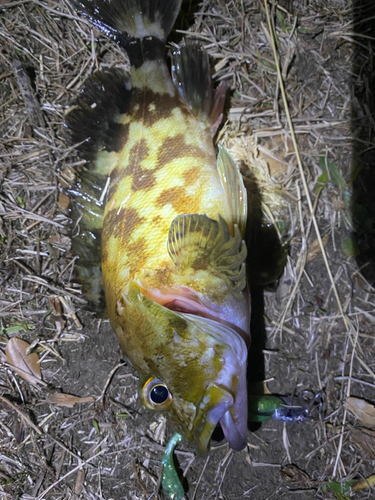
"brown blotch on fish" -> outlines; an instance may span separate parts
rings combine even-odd
[[[147,245],[144,238],[140,238],[140,239],[131,244],[132,254],[129,260],[129,276],[133,276],[138,270],[143,268],[149,257],[149,253],[147,250]]]
[[[124,240],[129,240],[133,232],[144,220],[144,218],[139,216],[137,210],[130,208],[125,208],[119,211],[117,210],[112,210],[107,214],[105,218],[102,239],[106,238],[109,239],[112,235],[116,238],[120,237]]]
[[[107,194],[106,198],[107,200],[111,200],[116,192],[118,188],[119,183],[123,177],[123,170],[117,166],[118,167],[115,167],[111,173],[110,178],[110,187]]]
[[[152,221],[154,225],[160,225],[160,222],[161,224],[163,220],[161,216],[160,215],[156,215],[158,216],[153,217]]]
[[[176,187],[163,191],[158,197],[156,201],[156,206],[162,207],[169,203],[172,205],[175,210],[179,213],[194,213],[199,209],[196,205],[196,198],[186,195],[185,187],[177,186]]]
[[[186,152],[188,148],[182,133],[174,137],[169,137],[160,145],[158,153],[158,157],[157,161],[158,165],[162,166],[169,163],[175,159],[186,156]]]
[[[158,166],[162,166],[171,162],[175,159],[183,157],[190,157],[203,159],[212,160],[211,156],[207,155],[207,154],[204,150],[186,143],[185,138],[183,134],[179,134],[173,137],[168,137],[159,148],[158,157],[157,162]]]
[[[145,127],[152,127],[158,120],[170,118],[174,109],[178,108],[181,113],[189,115],[190,111],[187,106],[183,106],[177,94],[171,96],[168,94],[160,94],[148,89],[136,90],[134,101],[138,100],[143,103],[143,106],[134,107],[128,111],[134,121],[141,121]]]
[[[149,153],[149,149],[147,143],[145,139],[140,139],[136,145],[132,147],[129,153],[129,166],[127,169],[127,174],[130,173],[131,168],[131,174],[135,172],[137,167],[148,157]]]
[[[183,173],[184,183],[185,186],[190,186],[196,183],[198,176],[199,178],[199,173],[200,171],[198,167],[195,167],[188,170]]]
[[[159,282],[159,287],[170,285],[172,284],[172,280],[173,276],[172,275],[171,270],[164,266],[156,270],[156,277],[158,284]]]
[[[144,189],[149,189],[153,187],[156,183],[155,175],[154,175],[153,171],[146,170],[140,169],[140,171],[136,173],[133,174],[132,184],[131,187],[133,191],[136,191]]]

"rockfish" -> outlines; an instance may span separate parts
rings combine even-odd
[[[247,216],[246,190],[237,164],[223,147],[216,156],[213,138],[222,118],[226,88],[221,85],[214,93],[211,83],[208,55],[199,45],[190,43],[174,52],[172,59],[172,77],[168,69],[165,53],[166,38],[172,28],[180,8],[181,0],[70,0],[75,8],[126,50],[131,64],[130,77],[123,69],[113,68],[95,74],[87,80],[83,91],[67,114],[66,120],[73,142],[80,143],[80,152],[88,161],[70,192],[74,200],[73,217],[77,222],[73,243],[78,259],[77,273],[89,300],[98,308],[105,296],[106,311],[126,357],[139,377],[139,395],[141,402],[153,411],[164,412],[170,416],[176,431],[198,447],[200,454],[207,453],[213,431],[219,422],[231,448],[238,451],[246,445],[247,413],[246,366],[249,337],[250,304],[245,271],[246,245],[243,241]]]

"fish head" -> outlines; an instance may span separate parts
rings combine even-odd
[[[117,324],[123,319],[124,328],[115,327],[124,351],[140,378],[139,393],[141,402],[151,410],[168,413],[172,420],[176,430],[197,447],[201,456],[208,452],[211,436],[219,422],[231,448],[235,450],[243,449],[246,444],[247,420],[246,370],[247,356],[247,348],[244,341],[239,334],[227,326],[210,319],[171,310],[146,297],[135,283],[131,283],[123,298],[121,306],[117,308],[118,313]]]

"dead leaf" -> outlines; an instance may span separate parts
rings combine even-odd
[[[52,245],[64,248],[65,249],[69,249],[71,246],[71,239],[67,236],[60,234],[55,234],[50,236],[48,240]]]
[[[375,431],[367,428],[360,428],[359,430],[366,434],[367,435],[375,439]]]
[[[351,428],[351,433],[350,437],[363,451],[363,452],[369,456],[375,461],[375,441],[374,437],[363,431],[355,428]]]
[[[338,400],[335,387],[334,375],[334,371],[331,371],[327,379],[326,386],[326,393],[328,406],[330,410],[330,411],[334,411],[336,409]]]
[[[369,403],[363,399],[358,398],[354,397],[349,397],[346,401],[345,405],[354,416],[363,424],[371,427],[375,426],[375,409],[374,405]]]
[[[22,419],[15,419],[15,421],[13,425],[13,433],[16,440],[17,444],[19,444],[24,440],[25,436],[24,423]]]
[[[27,354],[25,353],[30,345],[26,342],[16,337],[12,337],[7,343],[6,348],[6,356],[9,366],[25,380],[34,385],[39,384],[45,385],[42,379],[41,370],[39,362],[39,357],[37,353]]]
[[[82,403],[91,402],[95,401],[95,398],[91,396],[85,397],[79,397],[72,395],[55,392],[47,395],[46,400],[44,400],[48,403],[66,407],[71,408],[78,403]]]
[[[69,197],[68,196],[64,194],[60,194],[57,202],[58,206],[61,210],[64,210],[68,208],[70,201]]]
[[[352,487],[352,491],[356,491],[361,490],[367,488],[373,488],[375,485],[375,474],[365,479],[361,480]]]
[[[365,288],[366,284],[365,280],[363,278],[358,270],[352,274],[352,279],[356,286],[362,290]]]
[[[60,298],[57,296],[49,296],[48,299],[50,307],[52,310],[52,314],[48,316],[48,321],[53,322],[56,324],[56,330],[57,328],[59,334],[61,333],[65,326],[65,321],[63,317],[63,313]]]
[[[76,480],[74,488],[74,493],[76,496],[77,499],[81,494],[83,489],[85,478],[85,473],[84,469],[80,469],[77,474]]]
[[[313,243],[309,246],[307,256],[307,262],[311,261],[318,256],[321,252],[320,244],[317,238]],[[327,244],[329,239],[329,234],[325,234],[322,238],[324,248]]]
[[[267,162],[270,174],[272,178],[279,179],[287,174],[289,161],[288,154],[293,148],[291,141],[285,137],[281,136],[275,136],[266,141],[266,142],[263,146],[258,145],[258,155]]]
[[[63,313],[62,310],[61,303],[58,296],[49,296],[48,298],[49,304],[52,310],[53,310],[52,314],[57,317],[61,317]]]
[[[289,464],[281,468],[280,471],[281,478],[287,483],[295,487],[313,488],[317,488],[317,482],[311,479],[309,475],[305,472],[293,464]]]

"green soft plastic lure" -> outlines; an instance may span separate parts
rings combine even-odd
[[[162,486],[164,490],[168,496],[171,500],[183,500],[184,496],[184,490],[182,484],[180,480],[174,464],[173,455],[174,450],[178,443],[182,440],[182,436],[176,432],[170,440],[167,445],[163,457],[162,462],[163,466],[162,481]]]

